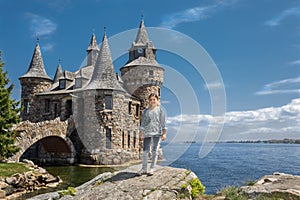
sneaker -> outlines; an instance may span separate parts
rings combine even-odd
[[[142,174],[147,174],[147,171],[144,169],[142,169],[138,171],[137,174],[139,176],[144,175]]]
[[[156,169],[151,168],[148,174],[150,176],[152,176],[154,174],[155,170]]]

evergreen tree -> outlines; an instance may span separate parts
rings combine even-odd
[[[15,100],[10,99],[11,93],[14,86],[13,84],[8,85],[10,81],[7,77],[7,72],[8,71],[4,72],[4,64],[2,61],[2,53],[0,50],[0,114],[1,112],[0,119],[0,161],[2,161],[6,158],[8,158],[12,156],[16,153],[18,152],[19,148],[15,146],[14,145],[15,140],[15,136],[13,132],[11,130],[12,126],[20,121],[20,118],[18,114],[20,110],[20,108],[18,108],[19,103]]]

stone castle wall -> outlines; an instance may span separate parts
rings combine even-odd
[[[21,117],[23,121],[29,120],[35,122],[40,121],[40,117],[39,113],[41,112],[38,98],[36,94],[44,91],[51,87],[52,81],[51,81],[47,79],[40,78],[36,78],[32,77],[34,78],[21,78],[20,81],[22,87],[22,91],[21,95],[22,105],[25,105],[25,101],[29,102],[28,103],[28,111],[27,113],[24,109],[21,113]]]
[[[125,67],[121,68],[122,79],[124,82],[125,86],[132,95],[137,97],[141,102],[141,104],[142,110],[147,107],[148,98],[151,93],[154,93],[160,96],[160,88],[163,82],[164,73],[164,69],[160,67],[154,66],[132,66],[128,67]]]

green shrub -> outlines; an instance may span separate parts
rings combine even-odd
[[[198,178],[195,178],[187,182],[191,185],[192,188],[191,193],[192,198],[198,197],[200,194],[204,194],[205,190],[205,185],[204,187]]]
[[[256,182],[250,181],[247,183],[247,186],[253,186],[255,183]]]
[[[238,189],[239,188],[230,186],[228,187],[227,187],[221,191],[221,192],[225,194],[225,199],[228,200],[247,200],[248,198],[244,195],[239,195],[238,193]]]
[[[181,189],[186,189],[187,188],[187,184],[182,184],[181,187]]]
[[[74,196],[76,193],[76,189],[73,187],[68,187],[67,189],[60,191],[59,192],[60,195],[62,196],[69,195]]]

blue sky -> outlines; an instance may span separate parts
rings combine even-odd
[[[293,0],[189,0],[158,1],[116,0],[112,1],[96,0],[83,1],[61,0],[46,0],[10,1],[0,0],[0,25],[1,29],[0,46],[6,70],[8,70],[11,81],[15,84],[14,97],[20,98],[20,87],[18,78],[27,71],[38,35],[46,70],[49,76],[53,77],[60,58],[63,69],[75,72],[80,66],[86,55],[85,51],[93,31],[99,43],[103,34],[103,26],[107,27],[107,33],[109,37],[124,31],[137,28],[140,22],[142,12],[147,27],[165,27],[183,33],[202,45],[215,63],[221,75],[226,92],[226,107],[227,111],[225,129],[238,131],[244,133],[245,137],[264,138],[272,137],[268,133],[281,130],[273,125],[278,123],[270,113],[277,113],[277,120],[284,116],[279,113],[286,113],[280,127],[291,135],[276,135],[277,138],[288,136],[297,137],[300,130],[297,119],[300,115],[300,102],[298,105],[300,82],[300,2]],[[169,53],[158,50],[158,61],[162,64],[170,66],[182,73],[190,82],[199,101],[200,113],[179,113],[176,107],[180,102],[173,93],[166,88],[162,99],[170,117],[170,125],[178,121],[184,122],[191,120],[183,114],[196,114],[203,124],[212,117],[210,98],[206,83],[202,80],[201,76],[195,74],[187,61]],[[234,125],[236,121],[246,124],[252,120],[265,120],[261,127],[253,127],[249,124],[248,130],[240,130]],[[126,62],[127,56],[123,56],[115,62],[116,71]],[[256,135],[252,132],[259,133],[263,132],[267,135]],[[129,49],[132,41],[127,44]],[[195,125],[200,125],[198,120]],[[259,118],[263,115],[264,119]]]

